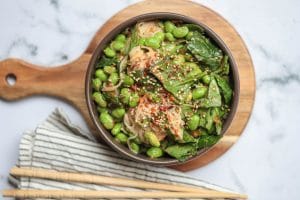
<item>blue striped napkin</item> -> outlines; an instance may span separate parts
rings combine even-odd
[[[202,187],[214,190],[233,192],[229,190],[203,181],[197,178],[189,176],[183,173],[167,168],[161,168],[147,165],[128,160],[123,158],[107,146],[97,143],[94,138],[90,134],[83,131],[77,126],[71,123],[65,113],[60,109],[56,109],[47,119],[44,123],[40,124],[35,130],[24,133],[20,143],[19,154],[19,160],[17,165],[20,167],[35,167],[63,171],[85,173],[89,173],[114,177],[121,177],[163,183],[182,184]],[[87,189],[96,190],[113,190],[140,191],[141,189],[80,183],[70,182],[61,182],[43,179],[22,177],[18,179],[10,176],[10,182],[17,187],[23,189],[58,189],[81,190]]]

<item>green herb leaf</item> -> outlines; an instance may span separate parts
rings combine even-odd
[[[187,47],[190,52],[194,55],[197,60],[203,64],[208,66],[210,69],[214,70],[220,67],[222,59],[222,51],[218,48],[212,43],[211,43],[209,39],[200,33],[196,31],[195,31],[189,41],[187,41]]]
[[[114,57],[110,58],[104,55],[103,55],[97,64],[97,68],[104,68],[102,67],[107,66],[116,65],[118,62],[116,57]]]
[[[228,104],[231,100],[233,93],[233,92],[230,86],[228,81],[220,76],[216,75],[215,74],[215,78],[217,82],[217,83],[221,90],[221,92],[224,98],[226,104]]]
[[[216,135],[202,135],[204,136],[200,136],[198,139],[198,148],[201,148],[199,149],[209,147],[215,144],[221,137],[222,136]]]
[[[213,78],[210,83],[208,90],[208,93],[206,98],[201,100],[201,106],[206,108],[213,107],[220,107],[222,104],[221,97],[220,93],[219,88],[215,79]]]

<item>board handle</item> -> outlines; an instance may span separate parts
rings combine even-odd
[[[78,101],[83,101],[81,97],[84,97],[84,88],[85,76],[91,55],[89,54],[84,54],[73,62],[61,66],[53,67],[45,67],[34,65],[19,59],[7,59],[0,62],[0,98],[9,101],[17,100],[28,96],[37,95],[47,95],[62,98],[76,105],[80,105]]]

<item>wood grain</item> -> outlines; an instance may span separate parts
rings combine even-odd
[[[180,192],[193,192],[205,194],[214,193],[219,192],[217,193],[225,195],[232,194],[240,195],[245,196],[242,194],[223,192],[214,190],[201,187],[190,186],[184,185],[178,185],[162,183],[151,182],[142,180],[123,178],[103,176],[87,173],[61,172],[61,171],[50,170],[39,168],[21,168],[15,167],[10,170],[10,175],[17,177],[24,177],[46,179],[60,181],[68,182],[89,183],[99,185],[113,186],[117,186],[131,188],[135,188],[146,189],[167,191]]]
[[[201,198],[216,199],[247,199],[247,195],[242,195],[230,193],[225,194],[215,191],[207,193],[198,193],[176,192],[154,192],[150,191],[146,192],[142,191],[110,191],[106,190],[102,191],[90,190],[32,190],[34,189],[26,190],[21,190],[13,189],[11,190],[4,190],[2,193],[4,197],[30,198],[37,198],[66,199],[64,198],[71,199],[78,199],[76,198],[89,199],[104,198],[115,199],[144,198],[142,199],[151,198],[157,198],[161,199],[172,198],[182,198],[197,199]]]
[[[75,61],[69,64],[55,68],[44,68],[32,65],[22,61],[14,59],[7,60],[0,62],[0,97],[7,100],[14,100],[22,98],[26,96],[40,94],[55,96],[64,99],[71,103],[80,110],[92,130],[95,130],[90,118],[85,100],[84,87],[85,75],[89,59],[97,46],[103,38],[112,29],[128,19],[142,14],[154,12],[171,12],[185,15],[202,22],[215,32],[225,43],[230,50],[236,62],[240,79],[240,97],[237,112],[232,123],[222,139],[211,149],[197,158],[185,164],[172,167],[175,169],[186,171],[198,168],[207,164],[213,161],[227,151],[238,139],[242,133],[250,117],[255,96],[255,76],[252,61],[248,51],[242,39],[233,27],[222,17],[210,9],[199,4],[184,0],[147,0],[132,5],[120,11],[106,22],[99,30],[96,34],[83,55]],[[5,80],[5,76],[10,73],[14,73],[17,78],[17,83],[13,86],[9,86]],[[93,131],[95,135],[99,137],[97,133]]]

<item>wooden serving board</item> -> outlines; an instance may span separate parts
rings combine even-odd
[[[8,101],[17,100],[30,95],[48,95],[58,97],[71,103],[81,112],[92,131],[99,137],[94,131],[95,129],[89,114],[85,98],[85,78],[88,65],[93,52],[104,36],[121,23],[128,19],[142,14],[154,12],[172,12],[191,17],[205,24],[217,34],[223,40],[230,50],[237,64],[240,81],[240,97],[236,114],[232,123],[222,139],[211,149],[196,159],[184,164],[173,167],[175,169],[186,171],[198,168],[207,164],[219,157],[229,149],[238,140],[244,129],[251,114],[253,104],[255,95],[255,76],[252,61],[248,51],[242,39],[233,27],[223,18],[218,14],[206,7],[186,0],[147,0],[130,6],[120,11],[106,22],[99,30],[96,34],[83,55],[71,63],[53,68],[49,68],[33,65],[17,59],[8,59],[0,62],[0,97]],[[9,76],[16,76],[16,83],[12,86],[5,80]]]

